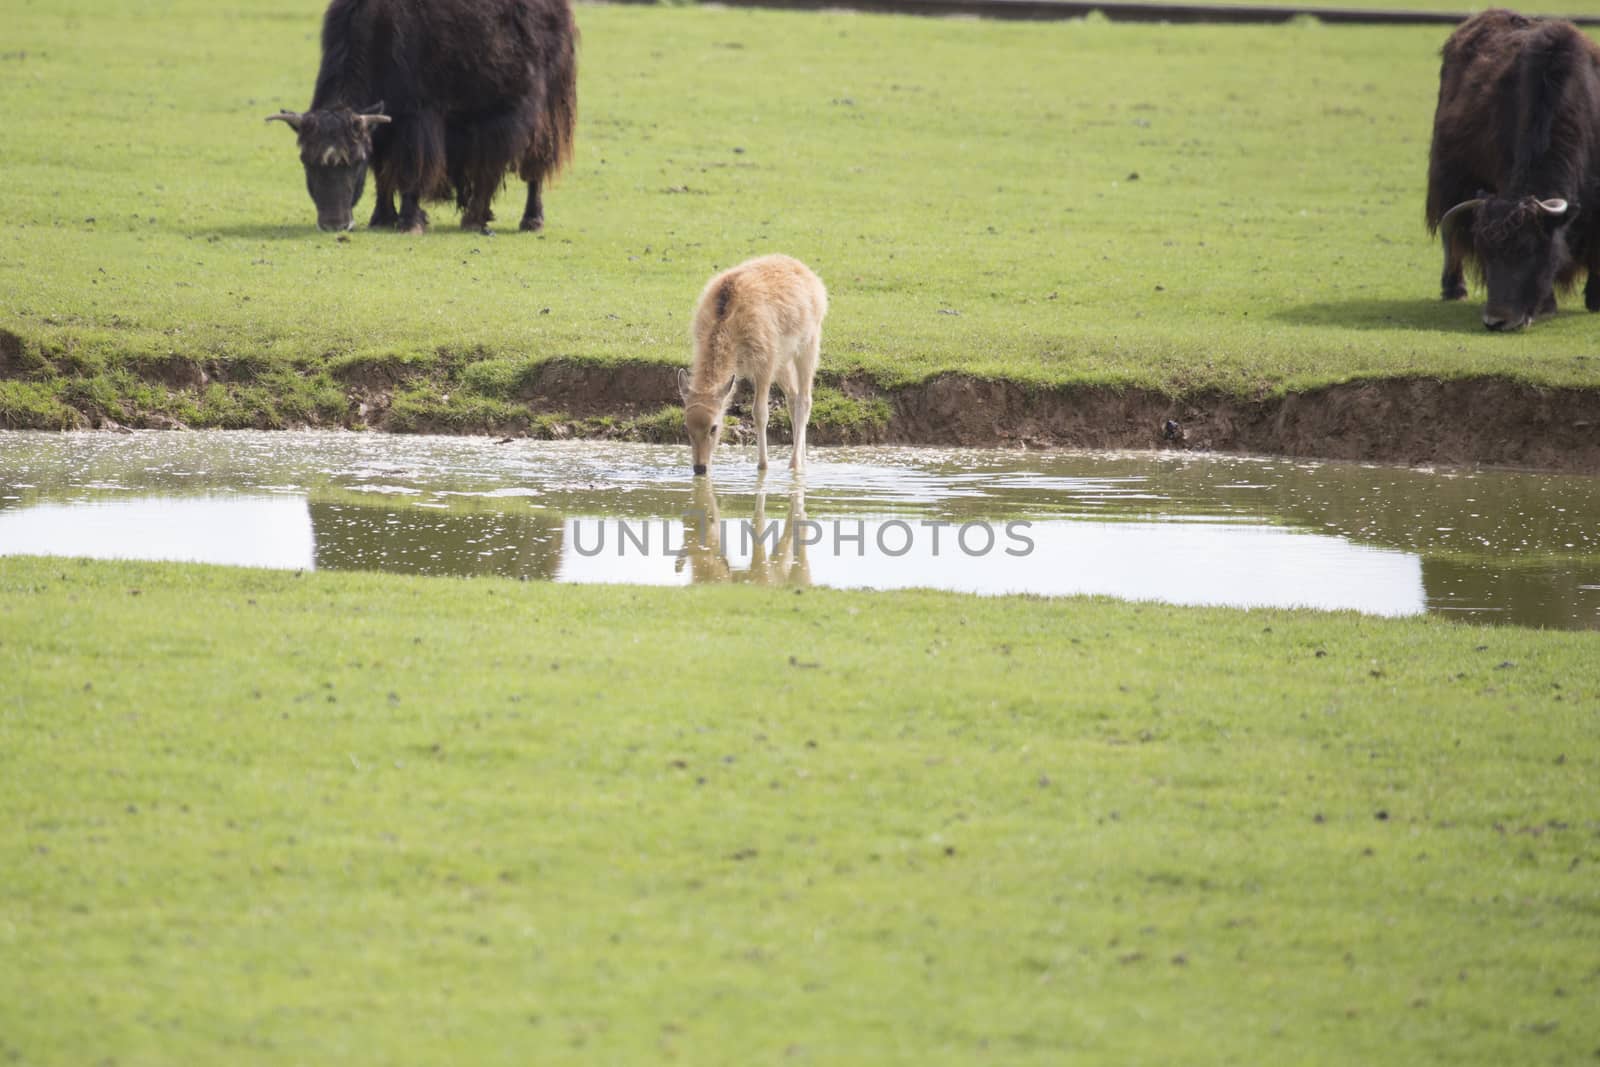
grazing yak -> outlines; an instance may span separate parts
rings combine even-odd
[[[1445,43],[1431,149],[1426,212],[1429,231],[1439,233],[1445,250],[1441,291],[1445,300],[1464,299],[1463,266],[1470,266],[1488,289],[1483,324],[1491,330],[1517,330],[1556,311],[1556,289],[1570,289],[1586,272],[1585,303],[1589,311],[1600,310],[1600,49],[1570,22],[1532,19],[1506,10],[1487,10],[1464,22]]]
[[[418,234],[427,228],[423,200],[457,200],[464,229],[485,230],[492,217],[489,203],[513,168],[529,185],[522,230],[542,228],[541,182],[558,171],[571,155],[576,107],[576,28],[568,0],[333,0],[326,12],[322,33],[322,60],[309,110],[269,116],[296,129],[308,186],[322,230],[348,230],[370,166],[378,199],[369,224]]]

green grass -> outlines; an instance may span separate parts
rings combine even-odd
[[[1089,382],[1254,394],[1382,375],[1498,375],[1565,386],[1600,383],[1594,321],[1578,309],[1517,337],[1487,335],[1475,305],[1437,301],[1437,252],[1420,225],[1426,154],[1443,28],[1185,27],[1076,22],[1046,25],[666,7],[581,7],[581,111],[576,165],[549,196],[547,234],[462,235],[447,209],[424,239],[358,231],[347,244],[316,232],[289,133],[261,119],[281,106],[305,107],[317,61],[318,0],[262,6],[177,0],[128,5],[80,0],[0,0],[7,31],[0,86],[7,112],[6,181],[0,188],[0,327],[18,335],[0,391],[0,416],[19,422],[71,421],[66,408],[113,417],[150,413],[197,426],[339,421],[359,367],[403,367],[419,414],[447,426],[522,406],[506,392],[542,360],[687,362],[688,311],[707,275],[748,255],[781,248],[814,264],[832,289],[823,367],[903,383],[951,369],[1041,383]],[[171,360],[208,371],[211,391],[171,380]],[[521,193],[510,188],[499,214],[515,219]]]
[[[0,1058],[30,1063],[503,1062],[882,1063],[1514,1063],[1587,1061],[1600,1046],[1600,893],[1596,809],[1600,675],[1595,636],[1305,613],[1192,610],[1101,602],[721,588],[655,590],[5,558],[0,578]]]
[[[1307,0],[1302,4],[1289,4],[1281,0],[1216,0],[1217,3],[1243,7],[1264,6],[1298,6],[1312,8],[1343,9],[1384,9],[1410,11],[1446,12],[1465,15],[1493,7],[1502,7],[1507,5],[1457,0]],[[1600,7],[1592,0],[1553,0],[1544,6],[1514,5],[1515,9],[1529,15],[1556,17],[1564,16],[1577,17],[1600,13]]]

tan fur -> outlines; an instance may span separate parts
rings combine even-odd
[[[792,470],[803,471],[813,382],[820,354],[821,325],[827,310],[827,294],[822,282],[807,266],[786,255],[769,255],[747,261],[712,278],[698,299],[693,322],[694,362],[691,375],[678,375],[695,468],[709,468],[711,455],[720,437],[725,413],[739,378],[753,382],[759,469],[768,467],[766,436],[770,388],[775,382],[785,395],[793,428]]]
[[[674,569],[681,574],[687,565],[693,583],[745,582],[762,585],[810,587],[811,578],[807,547],[809,543],[799,529],[806,521],[804,486],[799,481],[789,487],[789,512],[775,539],[769,538],[765,489],[757,489],[753,515],[746,526],[733,519],[727,531],[730,540],[740,547],[748,541],[752,556],[748,568],[733,570],[722,542],[722,517],[718,501],[709,479],[697,479],[694,484],[691,509],[685,516],[684,546],[677,559]]]

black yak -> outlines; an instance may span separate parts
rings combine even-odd
[[[487,229],[491,200],[513,168],[529,185],[522,230],[539,230],[543,224],[541,183],[570,159],[576,110],[576,31],[569,0],[332,0],[322,29],[322,60],[309,110],[269,116],[296,129],[308,186],[322,230],[349,230],[370,163],[378,200],[369,224],[420,234],[428,223],[421,201],[456,199],[465,229]]]
[[[1600,310],[1600,49],[1570,22],[1532,19],[1506,10],[1486,10],[1463,23],[1445,43],[1430,157],[1426,218],[1430,232],[1439,231],[1445,251],[1441,291],[1445,300],[1464,299],[1463,266],[1472,266],[1488,290],[1483,322],[1490,330],[1517,330],[1556,311],[1556,289],[1569,290],[1586,272],[1585,303],[1589,311]]]

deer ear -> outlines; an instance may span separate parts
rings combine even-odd
[[[723,402],[724,406],[731,402],[738,385],[737,374],[729,379],[729,381],[723,392]]]
[[[680,368],[677,370],[676,379],[677,387],[681,398],[687,401],[690,394],[690,377],[684,369]]]

